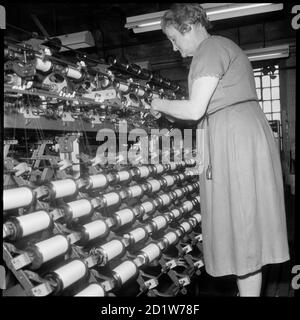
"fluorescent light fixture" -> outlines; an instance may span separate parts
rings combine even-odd
[[[95,42],[92,33],[89,31],[83,31],[81,32],[74,33],[58,36],[53,37],[55,38],[59,38],[64,46],[66,46],[72,49],[77,49],[91,47],[95,46]],[[68,49],[64,47],[62,47],[60,51],[60,52],[67,51]]]
[[[289,56],[289,46],[290,45],[287,44],[283,45],[269,47],[256,49],[250,50],[246,50],[245,52],[247,55],[250,61],[257,61],[275,59],[281,58],[285,58]]]
[[[221,20],[243,16],[269,12],[274,11],[283,10],[283,3],[205,3],[201,6],[206,10],[209,20],[212,21]],[[126,28],[131,29],[136,33],[152,31],[161,29],[160,22],[163,15],[166,12],[164,11],[157,12],[146,14],[130,17],[127,18],[125,26]]]

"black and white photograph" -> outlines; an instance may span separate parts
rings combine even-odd
[[[0,6],[0,25],[3,48],[2,134],[3,166],[2,200],[3,210],[2,262],[0,268],[1,304],[13,307],[15,298],[25,307],[29,300],[31,309],[40,302],[52,300],[48,307],[53,315],[56,302],[67,301],[77,310],[93,300],[93,313],[102,319],[152,318],[177,316],[181,319],[200,319],[205,298],[230,298],[231,303],[242,301],[274,301],[268,298],[295,298],[300,287],[300,266],[296,249],[297,218],[295,210],[296,200],[296,44],[300,26],[300,6],[293,2],[259,3],[95,2],[7,2]]]

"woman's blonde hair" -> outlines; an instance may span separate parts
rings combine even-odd
[[[170,9],[166,11],[161,20],[162,31],[165,32],[166,28],[171,25],[181,33],[183,34],[187,30],[188,24],[200,24],[207,29],[211,29],[211,24],[207,17],[207,15],[205,11],[200,4],[194,3],[174,3]]]

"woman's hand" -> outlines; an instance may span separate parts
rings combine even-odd
[[[151,114],[154,118],[159,119],[162,115],[160,112],[156,111],[151,108],[150,111]]]
[[[156,118],[157,119],[158,119],[162,116],[160,112],[158,111],[159,109],[159,103],[160,99],[153,99],[151,103],[150,114],[151,112],[152,116]]]

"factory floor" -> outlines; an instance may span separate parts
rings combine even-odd
[[[292,277],[294,276],[291,271],[295,263],[295,195],[291,194],[290,190],[287,186],[285,189],[285,196],[286,210],[288,235],[290,254],[290,260],[284,263],[264,266],[262,270],[263,278],[261,296],[264,297],[294,297],[294,291],[291,285]],[[209,276],[203,269],[202,273],[190,286],[187,294],[191,296],[216,297],[232,297],[237,296],[238,291],[236,283],[236,279],[234,276],[216,277]]]

